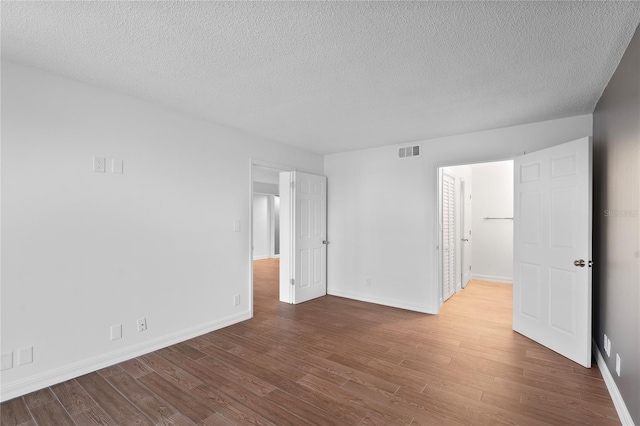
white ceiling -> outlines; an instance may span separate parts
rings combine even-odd
[[[639,2],[136,2],[2,2],[2,57],[117,91],[263,137],[322,153],[332,153],[591,113],[615,69],[640,20]]]

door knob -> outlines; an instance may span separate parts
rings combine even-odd
[[[469,240],[465,238],[464,238],[462,239],[461,240],[461,241],[466,242],[470,241]]]
[[[579,259],[574,261],[574,265],[578,267],[584,267],[585,265],[585,261],[583,259]]]
[[[330,243],[326,240],[323,240],[322,243],[326,245],[327,244],[328,244]]]

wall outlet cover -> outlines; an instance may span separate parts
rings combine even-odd
[[[137,320],[137,324],[138,332],[146,331],[147,329],[147,325],[146,318],[141,318]]]
[[[93,157],[93,171],[97,173],[105,173],[106,171],[106,159],[103,157]]]

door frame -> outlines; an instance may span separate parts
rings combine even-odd
[[[524,154],[523,152],[508,156],[496,156],[469,158],[462,160],[436,161],[432,163],[434,168],[435,178],[435,194],[437,194],[437,202],[435,203],[435,219],[434,223],[436,239],[436,245],[434,253],[435,258],[434,263],[437,267],[434,272],[434,276],[435,282],[439,284],[433,287],[433,300],[438,300],[438,303],[435,315],[439,314],[440,309],[444,302],[442,301],[443,287],[443,253],[442,249],[443,245],[441,227],[442,229],[442,169],[447,167],[466,166],[477,164],[507,161],[513,161],[518,156]]]
[[[248,227],[249,229],[249,236],[248,253],[247,257],[249,261],[249,268],[250,272],[249,277],[249,287],[250,309],[250,316],[253,317],[254,313],[254,287],[253,250],[253,220],[254,216],[253,205],[254,183],[254,167],[273,169],[282,172],[288,172],[297,170],[294,167],[286,165],[250,158],[249,167],[249,188],[250,190],[248,195],[250,214]],[[283,243],[283,242],[281,238],[280,242],[281,248]],[[281,211],[283,207],[281,203],[280,207]],[[280,200],[282,203],[282,198]]]

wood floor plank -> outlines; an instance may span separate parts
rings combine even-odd
[[[547,424],[568,426],[575,425],[582,425],[585,424],[572,418],[565,413],[553,412],[546,410],[542,407],[537,407],[520,403],[520,397],[516,400],[490,392],[483,392],[482,401],[488,404],[502,407],[506,410],[513,411],[529,417],[543,422]]]
[[[24,396],[24,400],[28,408],[32,409],[38,406],[55,400],[55,396],[49,388],[45,388],[34,392]]]
[[[138,381],[162,399],[166,401],[196,423],[203,420],[215,412],[206,403],[197,398],[194,398],[193,394],[187,393],[184,389],[160,376],[159,374],[154,372],[141,377]]]
[[[178,386],[187,390],[191,389],[203,383],[200,379],[186,372],[173,364],[168,362],[156,353],[151,353],[138,358],[157,373],[161,375],[167,380],[171,381]]]
[[[254,318],[21,397],[0,404],[0,421],[3,426],[39,426],[52,424],[99,425],[246,425],[272,426],[281,424],[354,425],[492,425],[496,424],[549,425],[617,425],[620,421],[598,368],[586,369],[511,330],[512,285],[473,281],[444,304],[439,315],[429,315],[327,295],[296,306],[279,302],[278,259],[254,261]]]
[[[73,419],[76,425],[95,426],[118,426],[118,424],[103,410],[98,406],[89,408],[88,410],[76,414],[72,416]]]
[[[108,415],[112,419],[118,424],[154,425],[149,419],[128,401],[101,376],[96,373],[92,373],[78,377],[76,380],[93,399],[98,402],[100,406]]]
[[[299,417],[300,421],[316,425],[349,425],[349,423],[333,416],[314,406],[303,401],[292,395],[285,393],[279,389],[275,389],[265,397],[273,403],[282,407]]]
[[[69,414],[72,415],[85,411],[97,405],[94,401],[86,392],[76,380],[69,380],[69,381],[61,383],[51,387],[51,389],[55,395]]]
[[[243,424],[263,426],[272,426],[273,423],[265,419],[243,404],[239,404],[236,400],[224,393],[217,387],[205,383],[192,390],[193,394],[208,404],[213,409],[221,416],[231,421],[236,424]],[[206,419],[202,421],[205,422],[213,416],[210,416]]]
[[[37,424],[41,425],[45,425],[49,424],[59,426],[74,426],[75,424],[69,415],[57,399],[52,401],[38,405],[33,408],[30,408],[30,412]]]
[[[137,379],[149,373],[153,372],[153,370],[137,358],[136,358],[120,363],[119,366],[131,376]]]
[[[0,424],[8,426],[16,426],[32,420],[31,415],[23,398],[21,396],[2,403],[0,411]]]
[[[121,372],[110,376],[106,380],[124,396],[139,410],[147,416],[152,421],[157,424],[165,420],[178,412],[177,410],[165,401],[152,394],[127,373],[123,369]]]
[[[232,426],[236,423],[234,423],[230,420],[229,420],[219,413],[216,413],[204,420],[200,425],[201,426]]]
[[[246,389],[260,396],[266,395],[275,389],[275,386],[246,372],[219,361],[212,357],[208,356],[198,359],[196,363],[192,362],[181,353],[174,351],[166,350],[162,352],[162,356],[169,361],[182,368],[187,372],[204,380],[209,383],[219,383],[225,380],[241,385]]]

